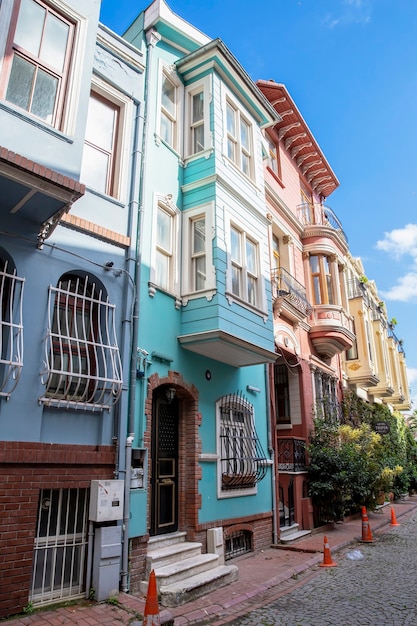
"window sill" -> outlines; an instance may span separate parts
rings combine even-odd
[[[48,124],[39,118],[33,116],[28,112],[15,106],[8,102],[2,101],[0,104],[0,109],[19,118],[19,119],[45,131],[59,139],[73,145],[74,140],[63,132]]]
[[[110,202],[120,207],[120,208],[124,208],[125,207],[125,203],[115,197],[96,190],[90,187],[86,187],[86,191],[91,194]]]
[[[269,316],[267,311],[259,308],[255,306],[240,298],[234,294],[226,290],[226,297],[229,305],[236,304],[244,307],[263,318],[265,324]]]
[[[171,145],[168,143],[163,139],[156,133],[154,135],[156,145],[160,147],[161,144],[167,148],[176,156],[178,160],[182,163],[183,161],[181,154]]]
[[[201,298],[205,298],[209,301],[211,301],[217,292],[216,288],[212,287],[204,290],[183,294],[181,298],[183,306],[186,306],[190,300],[193,300]]]
[[[187,167],[188,164],[199,159],[203,158],[207,159],[210,158],[214,151],[214,147],[209,147],[211,148],[206,148],[200,152],[188,155],[184,158],[184,167]]]
[[[170,291],[159,286],[152,282],[148,282],[148,292],[149,296],[153,298],[157,292],[164,294],[174,299],[175,299],[175,307],[177,310],[181,308],[182,302],[181,297]]]

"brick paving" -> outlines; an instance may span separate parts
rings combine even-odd
[[[161,624],[170,622],[178,626],[202,626],[206,624],[221,626],[234,622],[243,624],[283,624],[293,626],[298,623],[313,626],[313,622],[306,621],[294,622],[280,622],[266,621],[268,615],[261,621],[235,621],[251,612],[262,609],[290,592],[307,589],[319,572],[337,572],[338,568],[327,569],[318,566],[323,562],[324,536],[327,536],[333,560],[337,562],[337,554],[361,540],[362,522],[360,516],[334,525],[301,539],[290,547],[280,546],[255,554],[246,555],[233,561],[239,568],[239,580],[182,606],[171,609],[160,608]],[[7,620],[7,626],[64,626],[68,625],[87,626],[118,626],[122,625],[137,626],[141,623],[145,602],[145,597],[121,593],[118,598],[119,604],[81,602],[77,604],[35,611],[32,615],[20,616]],[[386,506],[376,512],[367,514],[375,540],[394,528],[390,526],[391,506]],[[398,522],[405,520],[415,514],[417,520],[417,497],[413,497],[392,504]],[[321,620],[320,626],[330,623],[342,625],[341,621],[328,622]],[[355,624],[373,624],[368,621],[355,622]],[[406,525],[401,532],[406,533]],[[379,625],[386,622],[374,622]]]

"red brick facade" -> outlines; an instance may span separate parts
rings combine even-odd
[[[115,454],[112,446],[90,446],[1,441],[0,446],[0,517],[1,521],[0,544],[0,570],[2,574],[2,583],[0,587],[0,618],[21,612],[24,606],[28,604],[32,569],[33,549],[36,530],[39,493],[41,489],[89,488],[91,479],[109,479],[114,478]]]

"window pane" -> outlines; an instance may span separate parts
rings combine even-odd
[[[235,229],[231,229],[231,253],[232,259],[237,261],[239,262],[241,261],[240,240],[240,233],[238,233]]]
[[[201,151],[204,150],[204,125],[202,124],[193,129],[193,152],[196,153]]]
[[[312,255],[310,257],[310,262],[311,270],[313,274],[319,273],[319,261],[318,256]]]
[[[320,280],[319,276],[314,276],[313,279],[314,296],[315,304],[321,304],[322,302],[321,290],[320,285]]]
[[[250,159],[246,154],[242,153],[242,170],[245,174],[249,176],[250,172]]]
[[[40,58],[57,69],[62,72],[64,64],[69,32],[69,25],[51,14],[48,14],[45,29],[44,36],[41,49]]]
[[[99,150],[92,146],[85,144],[84,147],[82,167],[82,181],[88,186],[102,193],[107,193],[107,186],[109,162],[109,155]]]
[[[240,284],[241,270],[236,266],[232,267],[232,293],[237,296],[240,296],[241,289],[240,288]]]
[[[193,95],[192,102],[192,108],[193,110],[192,115],[192,119],[193,123],[197,122],[203,119],[204,111],[204,105],[203,92]]]
[[[205,251],[205,219],[201,218],[193,222],[193,252],[196,253]]]
[[[34,65],[24,60],[19,55],[14,55],[6,96],[6,100],[28,111],[29,106],[35,67]]]
[[[116,108],[109,103],[91,95],[89,103],[88,116],[86,134],[86,140],[110,152],[113,147],[116,113]]]
[[[156,281],[157,285],[164,289],[168,289],[169,264],[169,257],[168,257],[159,251],[157,251],[156,258]]]
[[[200,290],[205,288],[206,270],[206,261],[205,256],[201,256],[196,259],[195,270],[195,289]]]
[[[247,267],[248,271],[253,274],[257,274],[256,261],[256,245],[252,242],[250,240],[246,240],[246,259]]]
[[[165,141],[170,145],[174,144],[173,143],[173,123],[162,111],[161,116],[161,138]]]
[[[327,291],[328,299],[328,303],[330,304],[334,304],[333,291],[331,279],[331,276],[326,276]]]
[[[58,87],[58,82],[56,78],[49,74],[39,69],[38,72],[33,97],[31,112],[42,119],[52,124],[56,96]]]
[[[170,82],[166,76],[164,76],[162,86],[162,105],[171,115],[171,116],[175,118],[175,92],[176,90],[174,85]]]
[[[256,278],[250,276],[249,275],[247,279],[248,295],[248,302],[253,305],[257,304],[256,303]]]
[[[22,0],[14,39],[15,43],[28,51],[35,56],[39,57],[39,52],[43,27],[46,11],[38,4],[30,0]]]
[[[170,215],[161,209],[159,209],[157,219],[157,245],[158,245],[166,250],[171,251],[171,225],[172,219]]]
[[[249,125],[242,118],[241,121],[241,145],[245,150],[249,152],[250,144]]]
[[[233,161],[237,160],[236,159],[236,146],[234,142],[229,138],[227,142],[227,156]]]
[[[227,132],[231,134],[234,137],[236,137],[235,126],[235,112],[233,108],[228,104],[227,105]]]

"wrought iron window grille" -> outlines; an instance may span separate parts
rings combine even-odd
[[[22,315],[23,293],[25,280],[16,276],[16,269],[12,272],[8,271],[8,261],[0,262],[0,397],[9,398],[17,385],[20,377],[23,365],[23,326]]]
[[[45,387],[45,394],[39,399],[44,405],[97,411],[107,410],[118,401],[122,390],[122,371],[120,355],[115,332],[115,307],[89,277],[82,278],[67,274],[59,283],[57,288],[50,285],[48,303],[48,325],[45,342],[45,354],[44,367],[41,373],[41,380]]]
[[[240,392],[223,397],[220,407],[220,432],[221,454],[220,462],[221,470],[221,484],[222,490],[251,489],[267,475],[268,461],[257,434],[254,423],[254,410],[252,405]]]

